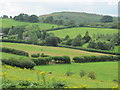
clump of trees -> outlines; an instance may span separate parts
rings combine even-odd
[[[22,13],[20,14],[19,15],[14,17],[13,19],[16,20],[21,21],[34,23],[39,21],[38,18],[38,16],[34,15],[30,15]]]
[[[51,36],[46,37],[45,41],[46,43],[46,45],[55,46],[57,46],[58,43],[60,43],[60,38],[56,37],[57,36],[53,36],[49,35]]]
[[[21,40],[21,41],[23,40],[29,43],[35,44],[46,45],[57,46],[57,44],[61,42],[60,38],[56,37],[55,35],[51,33],[47,33],[46,31],[40,29],[38,25],[27,25],[29,26],[24,25],[22,26],[13,26],[10,28],[5,28],[2,30],[3,34],[3,39],[7,39],[11,40],[11,39],[15,41],[15,40],[19,40],[17,41]]]
[[[80,34],[75,37],[74,39],[70,39],[70,37],[68,35],[63,39],[62,44],[74,46],[82,46],[84,44],[89,42],[92,38],[90,36],[88,31],[84,34],[86,35],[82,37]]]
[[[101,18],[101,22],[105,23],[112,22],[113,22],[113,17],[111,16],[104,16]]]

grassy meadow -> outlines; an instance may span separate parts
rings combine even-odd
[[[61,38],[63,38],[67,35],[71,36],[70,37],[70,38],[74,38],[78,35],[81,34],[83,37],[85,35],[86,31],[88,31],[90,36],[93,37],[94,34],[111,34],[118,33],[118,30],[116,29],[100,28],[93,28],[83,27],[80,27],[76,28],[64,29],[55,31],[51,31],[48,33],[53,33],[57,36]]]
[[[65,56],[63,55],[70,56],[72,58],[75,56],[84,56],[99,55],[107,55],[105,54],[92,52],[82,51],[84,50],[79,50],[64,48],[58,47],[44,46],[34,45],[26,44],[14,43],[2,42],[2,47],[14,48],[15,49],[25,51],[31,54],[39,53],[43,53],[51,56]]]
[[[2,19],[2,26],[3,28],[7,28],[12,26],[16,26],[27,25],[38,25],[41,30],[50,29],[53,27],[55,28],[62,27],[54,24],[51,24],[41,23],[37,23],[23,22],[17,21],[10,19]]]
[[[57,81],[57,82],[61,81],[66,83],[67,86],[64,88],[80,88],[84,85],[87,88],[109,88],[116,87],[118,86],[116,82],[112,81],[115,80],[117,80],[118,76],[117,72],[118,66],[118,62],[100,62],[98,63],[87,63],[73,64],[53,65],[41,66],[37,66],[36,65],[35,70],[24,69],[20,69],[15,67],[6,66],[4,65],[2,66],[3,74],[5,71],[5,78],[10,80],[14,82],[18,82],[19,80],[36,81],[34,82],[43,82],[42,79],[41,75],[40,78],[40,80],[38,81],[38,78],[37,73],[43,71],[45,71],[46,72],[45,77],[46,82],[53,82]],[[90,71],[94,71],[96,75],[96,79],[94,80],[92,80],[87,77],[88,72],[92,72]],[[82,78],[79,76],[79,72],[80,70],[84,70],[86,71],[86,75]],[[65,74],[69,69],[74,73],[70,76],[66,76],[66,74]],[[52,71],[52,74],[49,74],[50,71]]]
[[[15,56],[16,60],[18,58],[29,58],[27,57],[14,54],[7,53],[1,52],[0,51],[0,55],[2,55],[2,58],[5,59],[14,58]]]

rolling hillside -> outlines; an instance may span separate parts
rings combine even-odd
[[[13,26],[27,25],[33,25],[34,24],[39,26],[42,30],[49,29],[53,28],[54,27],[55,28],[62,27],[54,24],[50,24],[40,23],[35,23],[23,22],[17,21],[10,19],[2,19],[2,26],[3,28],[7,28]]]
[[[99,23],[101,18],[103,17],[103,15],[95,14],[80,12],[57,12],[53,13],[45,15],[41,15],[39,18],[41,21],[43,17],[44,19],[49,16],[53,16],[54,20],[63,20],[65,22],[72,21],[76,24],[85,23],[90,24],[95,23]],[[117,18],[115,17],[113,18],[114,22],[117,22]]]

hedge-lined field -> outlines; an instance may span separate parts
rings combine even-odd
[[[80,50],[68,49],[69,48],[55,47],[46,46],[32,45],[28,44],[14,43],[10,43],[4,42],[3,41],[2,46],[9,48],[11,48],[27,52],[30,54],[41,53],[43,53],[47,55],[54,56],[70,56],[72,58],[75,56],[87,56],[85,55],[90,56],[93,55],[91,56],[98,55],[108,55],[106,54],[91,52],[89,52]]]
[[[4,78],[10,80],[16,84],[18,84],[19,80],[25,81],[26,79],[28,82],[32,82],[32,81],[41,83],[42,86],[44,84],[42,76],[43,75],[43,71],[45,71],[45,81],[48,82],[53,83],[54,81],[54,84],[59,82],[66,85],[65,88],[83,88],[83,84],[86,88],[107,88],[118,87],[117,83],[114,81],[117,80],[118,75],[117,72],[118,66],[118,62],[100,62],[98,63],[87,63],[75,64],[53,65],[37,66],[36,65],[35,70],[25,69],[20,69],[15,67],[15,68],[2,65],[3,72],[2,76],[3,75],[6,77]],[[93,80],[88,77],[87,74],[92,71],[95,72],[96,76],[96,79]],[[82,79],[79,74],[80,70],[85,70],[86,72],[86,74]],[[70,69],[71,73],[72,72],[74,73],[70,76],[66,76],[66,72]],[[39,74],[39,78],[40,78],[38,82],[38,72]],[[48,72],[52,72],[51,74]]]
[[[16,59],[21,58],[30,58],[28,57],[27,57],[19,55],[12,54],[8,53],[0,52],[0,56],[1,54],[3,59],[7,59],[15,57]]]
[[[39,23],[35,23],[23,22],[17,21],[10,19],[2,19],[2,27],[5,28],[13,26],[27,25],[33,25],[34,24],[39,25],[40,28],[44,30],[45,29],[52,29],[52,27],[56,28],[61,27],[63,26],[54,25],[56,24],[51,24]]]
[[[95,34],[109,34],[110,33],[111,34],[116,33],[119,31],[117,29],[113,29],[101,28],[93,28],[83,27],[79,27],[77,28],[73,28],[65,29],[54,31],[50,31],[48,32],[53,33],[57,36],[63,38],[67,35],[71,36],[70,37],[70,38],[74,38],[78,35],[81,34],[83,37],[86,32],[87,31],[88,31],[90,36],[93,36]]]
[[[79,71],[82,70],[86,71],[87,72],[93,72],[91,71],[95,72],[96,76],[97,81],[98,80],[102,80],[103,82],[106,81],[110,81],[110,83],[113,79],[117,79],[118,77],[118,62],[93,62],[89,63],[77,63],[67,64],[57,65],[53,65],[45,66],[47,65],[41,66],[35,66],[35,69],[40,70],[47,71],[47,72],[51,71],[53,74],[62,75],[64,74],[62,73],[66,74],[64,73],[69,70],[75,74],[72,74],[76,76],[76,79],[79,75]],[[85,77],[82,78],[87,79],[89,78],[85,76]]]

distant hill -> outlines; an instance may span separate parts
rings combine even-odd
[[[103,16],[104,15],[94,14],[82,12],[56,12],[54,13],[48,14],[39,16],[40,21],[41,21],[47,17],[52,16],[53,16],[54,20],[62,20],[66,23],[70,21],[71,21],[76,24],[80,24],[83,23],[87,24],[91,23],[89,24],[96,23],[100,23],[100,21]],[[113,17],[114,22],[117,22],[117,17]]]

